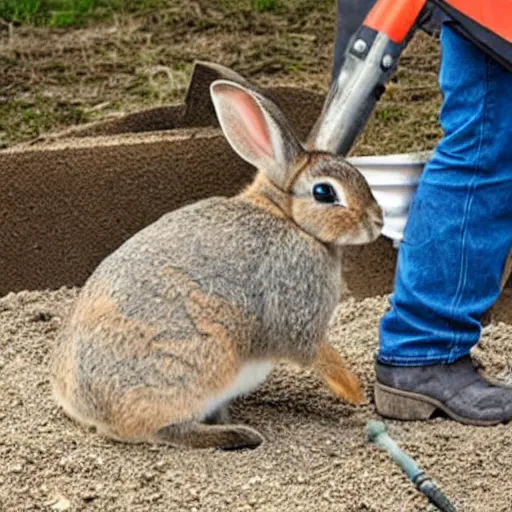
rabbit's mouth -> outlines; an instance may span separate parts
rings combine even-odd
[[[368,222],[369,226],[368,230],[369,232],[369,238],[368,242],[371,242],[377,239],[380,235],[384,226],[384,221],[382,212],[379,208],[379,213],[371,215]]]
[[[382,231],[384,224],[383,220],[381,218],[373,223],[372,224],[372,231],[371,240],[369,241],[373,241],[377,239],[380,235]]]
[[[382,212],[380,209],[373,209],[368,212],[355,229],[350,232],[342,234],[336,241],[336,245],[342,246],[345,245],[360,245],[373,242],[380,236],[384,223]]]
[[[371,221],[373,228],[377,230],[377,236],[380,235],[381,232],[383,227],[384,227],[384,221],[382,217],[381,215],[381,217],[373,219]]]

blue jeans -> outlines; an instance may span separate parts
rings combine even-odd
[[[480,318],[492,306],[499,296],[501,279],[506,259],[512,245],[512,74],[482,52],[477,47],[454,32],[449,25],[443,25],[441,37],[442,58],[439,82],[444,97],[440,119],[444,134],[425,169],[413,201],[398,256],[394,290],[390,299],[391,307],[381,321],[378,360],[395,365],[421,365],[450,363],[467,354],[479,339],[481,327]]]

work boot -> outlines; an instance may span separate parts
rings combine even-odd
[[[375,365],[376,372],[375,397],[377,411],[381,416],[402,420],[427,420],[437,412],[441,411],[456,421],[466,424],[485,426],[508,422],[512,417],[512,388],[493,384],[483,378],[473,364],[470,356],[466,356],[451,364],[442,364],[427,366],[391,366],[377,361]]]

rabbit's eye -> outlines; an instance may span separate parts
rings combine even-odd
[[[323,203],[334,203],[338,201],[336,193],[334,189],[331,184],[325,183],[316,184],[313,188],[313,195],[316,201]]]

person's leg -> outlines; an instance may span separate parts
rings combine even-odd
[[[444,99],[441,114],[441,123],[444,134],[424,172],[412,205],[402,244],[399,249],[395,286],[390,308],[381,321],[379,351],[377,355],[377,373],[376,398],[378,410],[390,413],[378,392],[379,382],[392,387],[428,394],[444,402],[457,391],[453,382],[444,378],[441,387],[451,389],[432,391],[417,380],[439,380],[439,372],[448,374],[463,387],[475,382],[490,388],[482,395],[470,397],[476,403],[488,392],[499,393],[508,405],[500,404],[496,418],[512,414],[512,392],[489,386],[482,381],[472,367],[468,355],[471,348],[479,340],[481,316],[495,303],[500,291],[500,281],[507,256],[512,246],[512,74],[481,52],[478,48],[444,25],[441,38],[442,57],[440,84]],[[467,411],[459,408],[456,413],[462,417],[477,413]],[[482,405],[479,419],[485,422],[488,418],[482,416]],[[408,416],[403,411],[393,416]],[[426,416],[427,407],[421,415]]]

